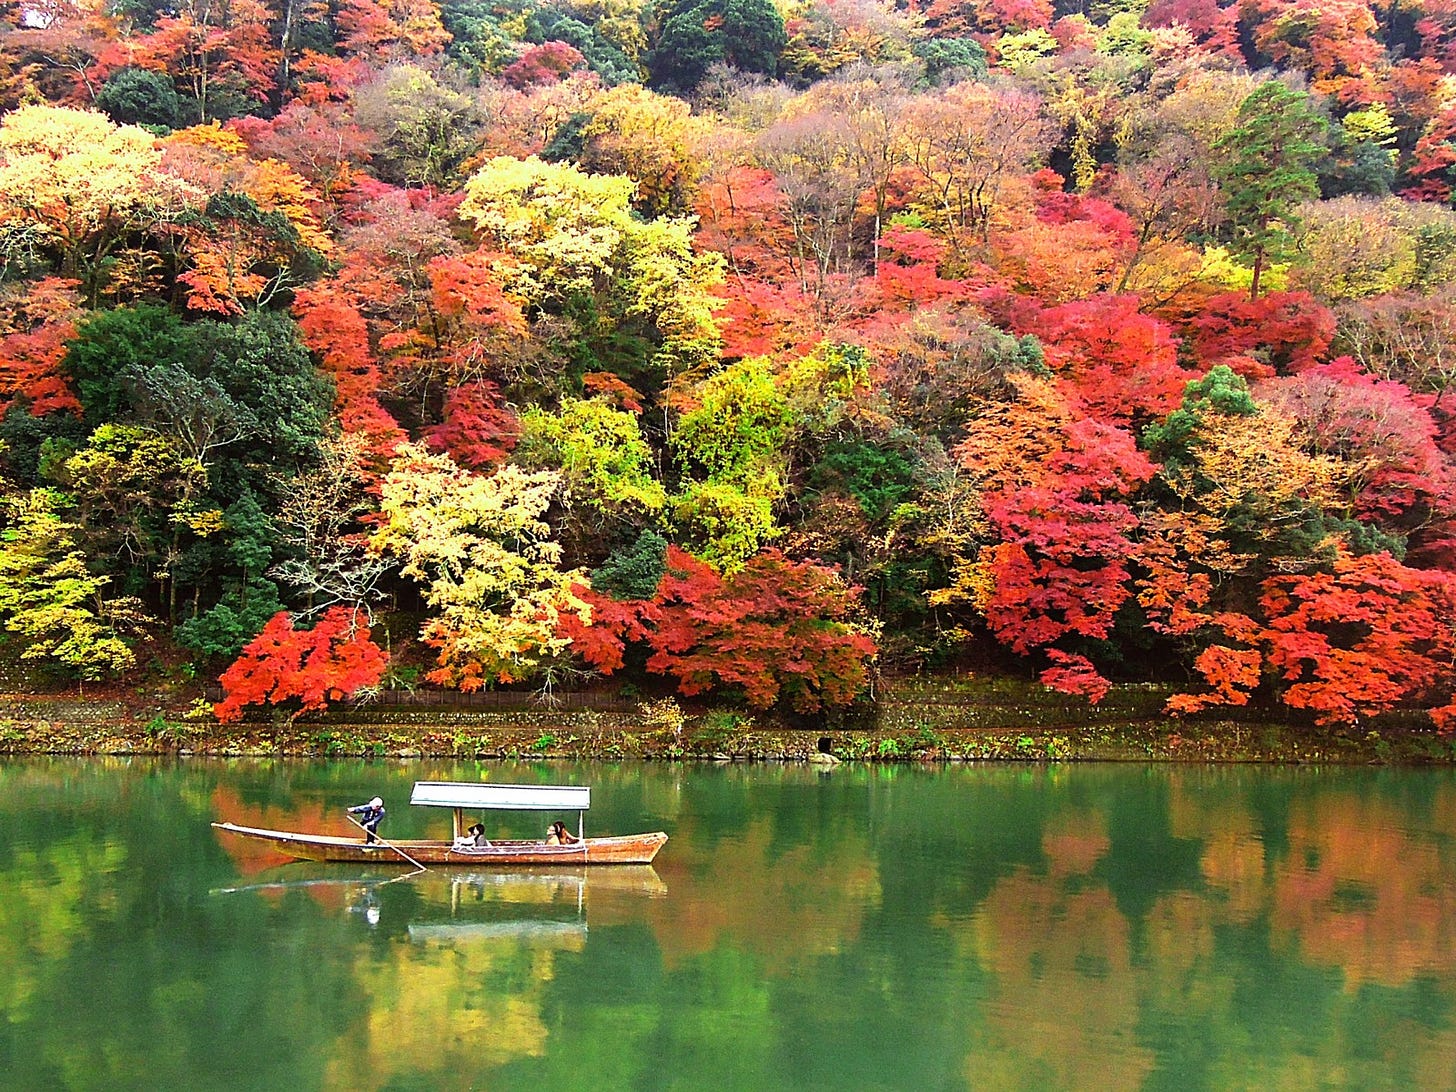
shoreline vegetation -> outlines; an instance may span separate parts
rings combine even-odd
[[[1111,4],[806,0],[629,0],[607,16],[583,0],[349,0],[304,10],[263,4],[18,5],[0,45],[0,696],[48,690],[120,697],[127,716],[11,716],[15,746],[222,751],[288,747],[307,753],[546,753],[1058,758],[1157,754],[1304,759],[1305,749],[1368,760],[1451,750],[1456,694],[1456,3],[1424,0],[1386,9],[1287,0]],[[1039,684],[1056,697],[890,686],[880,676],[945,677],[968,666]],[[547,708],[494,692],[588,690]]]
[[[108,693],[30,695],[0,694],[0,755],[165,755],[215,757],[667,760],[921,763],[975,761],[1141,761],[1423,765],[1456,763],[1456,741],[1393,715],[1355,725],[1321,726],[1279,721],[1273,710],[1245,710],[1243,716],[1172,718],[1161,711],[1170,689],[1146,684],[1118,686],[1096,708],[1052,693],[1030,682],[1002,677],[926,676],[886,680],[875,702],[850,715],[806,721],[669,698],[644,698],[635,704],[604,695],[573,694],[553,706],[521,693],[518,709],[360,703],[315,713],[263,715],[238,724],[219,725],[191,689],[141,698]]]

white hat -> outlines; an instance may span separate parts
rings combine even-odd
[[[371,799],[370,804],[371,807],[383,807],[383,799],[377,796]]]

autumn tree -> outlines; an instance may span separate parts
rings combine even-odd
[[[1155,471],[1129,434],[1089,416],[1067,390],[1044,380],[1013,376],[1014,401],[988,404],[970,435],[955,449],[955,456],[981,486],[983,508],[997,540],[957,574],[956,587],[939,598],[967,597],[983,614],[992,633],[1019,654],[1045,648],[1067,637],[1100,640],[1110,635],[1118,609],[1132,594],[1129,560],[1138,519],[1131,502]],[[1082,652],[1061,647],[1048,683],[1070,682],[1095,700],[1108,689]]]
[[[66,355],[66,342],[75,336],[81,315],[75,281],[63,278],[48,277],[0,292],[4,310],[0,312],[0,412],[7,410],[20,399],[31,416],[42,416],[56,411],[79,412],[80,405],[62,365]]]
[[[580,533],[600,536],[603,521],[626,521],[630,524],[654,518],[667,502],[663,487],[653,476],[653,454],[642,434],[638,414],[609,406],[604,399],[567,399],[555,414],[535,406],[526,410],[521,417],[522,439],[515,458],[524,465],[544,467],[560,473],[563,487],[560,500],[573,522],[584,521]]]
[[[425,430],[423,439],[432,451],[448,453],[457,464],[469,470],[482,471],[503,462],[514,448],[521,436],[522,422],[504,405],[497,385],[488,380],[479,380],[450,389],[445,398],[441,422]]]
[[[457,186],[465,163],[474,150],[481,119],[471,99],[416,64],[402,63],[379,70],[354,93],[354,123],[367,134],[373,135],[377,150],[371,160],[379,179],[401,186]],[[361,7],[380,7],[375,0],[361,0]]]
[[[189,532],[205,537],[220,528],[221,513],[203,499],[207,478],[206,469],[174,440],[134,425],[104,424],[94,431],[83,448],[70,455],[52,474],[72,495],[93,549],[101,555],[119,558],[127,567],[168,584],[168,617],[175,617],[176,585],[170,579],[170,565],[180,551],[183,535]]]
[[[773,173],[779,214],[792,233],[792,248],[786,256],[801,293],[818,301],[819,316],[827,320],[838,308],[838,296],[843,296],[860,270],[861,255],[856,253],[853,227],[862,180],[850,156],[850,135],[844,119],[827,110],[813,110],[785,117],[759,135],[755,154],[758,162]]]
[[[584,609],[570,590],[573,574],[560,570],[561,552],[543,516],[560,486],[559,476],[551,472],[528,473],[509,465],[485,477],[458,468],[449,457],[403,444],[390,472],[381,483],[381,521],[371,541],[374,549],[399,559],[404,575],[425,584],[425,601],[438,615],[425,623],[421,636],[439,653],[431,681],[468,691],[530,678],[566,647],[566,639],[557,634],[561,614]]]
[[[1348,357],[1291,377],[1272,380],[1258,386],[1260,400],[1296,420],[1301,447],[1341,461],[1347,517],[1362,519],[1393,533],[1415,535],[1419,542],[1423,526],[1433,520],[1443,527],[1456,511],[1456,477],[1436,443],[1437,424],[1404,384],[1377,378],[1361,371]]]
[[[328,610],[310,630],[298,630],[287,612],[279,611],[220,678],[225,697],[212,708],[219,721],[226,723],[240,720],[247,705],[298,703],[299,712],[322,710],[328,702],[345,700],[378,683],[387,668],[388,656],[372,639],[370,629],[360,614],[340,606]]]
[[[26,640],[22,660],[52,660],[90,681],[127,669],[136,663],[130,640],[141,633],[144,617],[139,601],[129,597],[106,597],[110,579],[90,572],[79,540],[79,526],[67,517],[65,496],[51,488],[38,488],[26,494],[0,499],[4,522],[0,529],[0,616],[6,629]]]
[[[631,373],[648,366],[660,375],[676,375],[716,359],[718,342],[708,290],[721,276],[721,258],[694,252],[688,220],[665,218],[643,223],[631,213],[634,182],[623,176],[587,174],[571,166],[548,164],[533,156],[522,161],[498,156],[469,178],[459,212],[484,241],[511,258],[506,287],[533,307],[569,319],[581,333],[587,350],[619,372]],[[639,348],[623,342],[635,335]],[[613,360],[625,348],[626,360]]]
[[[375,481],[368,465],[371,454],[369,439],[359,432],[326,438],[320,445],[318,462],[278,483],[281,496],[273,518],[283,557],[268,570],[269,574],[304,597],[310,614],[340,606],[368,615],[373,602],[380,597],[376,586],[393,563],[370,548],[366,518],[374,513],[376,500],[370,491]]]
[[[580,132],[583,142],[578,164],[588,172],[628,176],[636,183],[634,206],[647,216],[690,212],[704,165],[700,147],[707,137],[708,122],[693,115],[686,102],[628,83],[604,92],[590,102]]]
[[[1365,369],[1384,378],[1398,380],[1417,392],[1434,394],[1439,404],[1456,381],[1456,289],[1447,286],[1428,296],[1406,291],[1352,302],[1339,309],[1339,338],[1342,349],[1348,350]]]
[[[271,13],[261,0],[231,0],[226,5],[209,0],[182,0],[156,19],[150,28],[125,43],[116,42],[99,57],[101,72],[126,66],[167,75],[180,95],[187,120],[203,123],[246,113],[267,101],[274,90],[282,59],[269,27]]]
[[[590,614],[563,615],[563,629],[582,659],[606,675],[623,667],[626,646],[639,642],[651,650],[645,666],[649,672],[676,677],[680,692],[689,696],[710,691],[739,692],[752,707],[768,708],[780,702],[802,714],[849,704],[864,689],[876,649],[873,639],[851,619],[857,591],[844,585],[831,570],[811,563],[791,561],[773,549],[757,555],[727,577],[676,547],[667,547],[660,584],[650,598],[622,601],[596,590],[581,589]]]
[[[914,205],[928,221],[943,230],[959,256],[970,246],[985,243],[1007,179],[1038,165],[1053,143],[1053,133],[1037,96],[1014,88],[965,82],[919,99],[907,117],[906,156],[924,183]]]
[[[853,347],[825,344],[812,354],[778,368],[762,357],[738,361],[700,383],[691,392],[692,403],[678,419],[670,441],[682,471],[679,490],[668,499],[671,518],[680,535],[706,558],[730,570],[783,532],[775,518],[775,506],[783,499],[796,447],[807,432],[824,427],[841,415],[853,392],[867,381],[865,356]]]
[[[101,113],[33,104],[16,110],[0,119],[0,224],[5,224],[4,245],[29,245],[52,256],[59,275],[81,280],[89,301],[94,304],[106,280],[106,259],[126,241],[128,235],[153,222],[159,197],[155,172],[161,160],[150,133],[134,126],[116,126]]]
[[[1201,653],[1195,665],[1210,689],[1174,698],[1168,705],[1175,712],[1191,712],[1212,706],[1245,704],[1255,691],[1266,685],[1289,707],[1310,712],[1319,723],[1348,724],[1405,704],[1424,708],[1443,732],[1456,726],[1456,702],[1452,701],[1449,667],[1456,643],[1450,574],[1409,569],[1384,552],[1357,556],[1342,552],[1330,565],[1309,573],[1272,577],[1264,582],[1255,616],[1221,615],[1213,621],[1224,639]]]

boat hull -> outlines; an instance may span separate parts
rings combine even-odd
[[[537,841],[496,841],[487,846],[459,848],[446,841],[402,840],[366,845],[362,839],[251,828],[230,823],[212,823],[214,828],[269,845],[285,854],[301,860],[376,864],[407,863],[399,850],[422,865],[468,865],[492,867],[510,865],[569,865],[650,864],[668,837],[661,832],[613,837],[585,839],[575,844],[555,846]]]

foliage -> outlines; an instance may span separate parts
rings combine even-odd
[[[266,704],[281,705],[295,700],[303,711],[323,709],[329,701],[348,699],[361,689],[375,685],[384,674],[389,657],[372,641],[369,628],[356,613],[346,608],[331,608],[311,630],[296,630],[288,613],[282,610],[271,618],[260,634],[243,648],[242,655],[220,676],[225,698],[214,706],[214,714],[224,723],[240,719],[246,706]]]
[[[84,679],[93,681],[132,666],[136,660],[127,635],[139,632],[143,619],[140,602],[130,597],[104,598],[109,579],[91,574],[77,540],[78,526],[65,517],[66,499],[54,489],[38,488],[24,495],[3,498],[4,523],[0,536],[0,616],[6,629],[27,640],[22,658],[54,660]]]
[[[567,644],[557,633],[559,617],[582,608],[570,589],[573,575],[557,568],[562,554],[542,516],[561,485],[559,476],[550,472],[527,473],[510,465],[487,477],[461,470],[447,455],[432,455],[415,445],[404,445],[381,485],[381,522],[372,539],[373,548],[400,558],[403,574],[426,584],[425,600],[439,615],[426,623],[421,637],[439,652],[430,680],[469,691],[528,678]]]
[[[652,598],[659,586],[666,567],[667,541],[654,531],[647,530],[642,532],[631,546],[619,549],[610,554],[601,566],[590,573],[590,586],[594,592],[608,595],[621,600],[644,600]]]
[[[1449,729],[1454,725],[1449,665],[1456,641],[1450,577],[1407,568],[1384,553],[1356,557],[1341,555],[1328,570],[1272,578],[1264,582],[1256,616],[1222,615],[1212,623],[1224,639],[1207,647],[1195,665],[1210,689],[1207,693],[1175,697],[1168,704],[1173,711],[1188,712],[1216,704],[1242,704],[1267,677],[1288,706],[1310,711],[1320,723],[1351,723],[1409,701],[1425,706],[1439,728]]]
[[[737,572],[725,576],[677,548],[669,546],[663,578],[652,600],[616,601],[583,589],[583,599],[591,608],[590,622],[563,614],[564,631],[587,663],[606,674],[621,668],[626,644],[643,641],[652,652],[645,664],[650,672],[675,676],[681,693],[689,696],[720,688],[738,691],[756,708],[768,708],[781,701],[801,714],[848,704],[866,685],[875,643],[848,619],[856,593],[823,567],[795,562],[772,550],[754,556]]]
[[[8,624],[67,594],[32,644],[54,662],[69,632],[89,633],[71,665],[96,677],[124,663],[142,609],[200,656],[231,656],[287,611],[290,634],[331,611],[405,613],[435,657],[428,682],[470,688],[535,679],[552,688],[583,662],[792,708],[840,704],[867,674],[865,638],[899,668],[991,661],[1095,702],[1115,679],[1203,678],[1187,710],[1257,697],[1345,721],[1400,707],[1444,715],[1442,596],[1456,565],[1456,113],[1449,87],[1456,31],[1446,0],[1374,8],[1361,0],[1100,0],[1082,10],[1041,0],[931,0],[911,6],[839,0],[342,0],[121,2],[13,9],[0,45],[0,486],[14,542]]]
[[[664,490],[652,476],[651,452],[640,431],[638,416],[595,399],[566,399],[555,415],[535,407],[523,414],[520,456],[525,465],[538,465],[557,470],[562,474],[564,504],[583,503],[602,515],[651,515],[661,510],[665,502]]]

